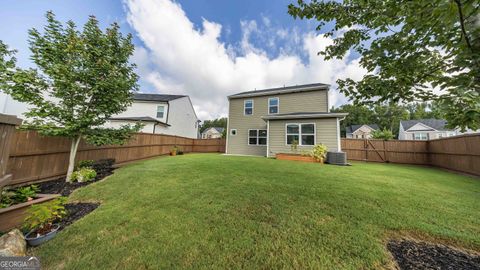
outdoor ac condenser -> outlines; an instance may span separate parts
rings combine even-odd
[[[349,165],[347,162],[346,152],[327,152],[327,163],[337,165]]]

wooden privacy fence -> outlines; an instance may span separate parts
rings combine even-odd
[[[357,160],[379,162],[384,162],[425,165],[430,165],[457,171],[480,176],[480,134],[469,134],[458,136],[427,141],[401,140],[388,140],[390,141],[378,140],[350,139],[342,139],[341,143],[342,151],[346,152],[348,160]]]
[[[11,141],[10,150],[10,157],[7,171],[13,175],[10,185],[16,185],[51,179],[60,177],[66,174],[71,143],[69,139],[58,137],[44,137],[33,131],[16,131]],[[76,160],[95,160],[109,158],[114,158],[117,164],[168,154],[174,145],[185,153],[196,152],[225,152],[225,139],[194,139],[175,136],[154,134],[138,133],[129,141],[123,145],[111,145],[98,147],[89,145],[82,141],[79,146]]]
[[[3,186],[8,185],[11,180],[11,174],[7,174],[7,167],[9,158],[10,148],[10,142],[15,132],[15,126],[20,125],[22,121],[14,116],[2,114],[0,114],[0,193]]]

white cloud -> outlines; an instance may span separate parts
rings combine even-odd
[[[190,95],[198,115],[203,120],[226,115],[228,106],[226,96],[241,91],[288,85],[319,82],[335,84],[336,79],[350,77],[358,80],[365,72],[358,64],[358,60],[348,61],[346,59],[326,61],[316,53],[332,42],[332,39],[314,33],[300,34],[298,29],[275,29],[269,18],[262,16],[262,28],[254,21],[240,21],[242,32],[241,44],[226,44],[220,41],[223,25],[203,19],[201,29],[197,29],[184,12],[179,4],[168,0],[126,0],[128,22],[136,31],[146,48],[139,47],[131,60],[138,64],[141,77],[155,87],[155,91],[163,93],[182,93]],[[254,34],[274,47],[276,39],[291,39],[284,48],[278,48],[279,53],[276,57],[268,56],[266,51],[253,45],[251,39]],[[331,90],[331,104],[345,103],[345,98],[334,90]],[[306,56],[303,63],[299,51]]]

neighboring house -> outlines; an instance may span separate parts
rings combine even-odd
[[[149,94],[143,93],[134,93],[133,103],[125,112],[111,117],[104,126],[109,127],[119,127],[126,124],[133,124],[137,122],[142,122],[144,126],[141,132],[148,133],[174,135],[191,138],[198,138],[198,133],[199,121],[189,97],[184,95]]]
[[[417,120],[406,120],[400,122],[398,140],[428,140],[459,135],[462,134],[459,130],[446,128],[447,121],[442,119],[421,119]]]
[[[28,105],[24,103],[14,100],[11,96],[1,92],[1,89],[0,92],[0,113],[12,115],[18,116],[16,117],[23,119],[26,117],[23,114],[28,111]]]
[[[365,124],[361,125],[355,125],[347,126],[346,129],[346,138],[364,139],[368,139],[372,138],[372,137],[371,133],[375,130],[379,130],[379,128],[377,124]]]
[[[330,151],[341,151],[340,138],[340,122],[348,114],[344,113],[329,113],[329,106],[328,95],[329,85],[319,83],[254,91],[243,92],[229,96],[229,116],[228,120],[226,154],[251,155],[273,157],[278,153],[287,153],[292,152],[292,144],[294,140],[298,142],[298,153],[311,149],[316,144],[325,144]]]
[[[224,131],[224,128],[220,127],[212,127],[208,128],[201,133],[201,138],[203,139],[220,138],[221,138]]]

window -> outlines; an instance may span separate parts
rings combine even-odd
[[[244,115],[252,115],[253,113],[253,100],[245,100],[244,105]]]
[[[279,111],[279,98],[277,97],[273,97],[275,98],[269,98],[268,101],[268,114],[277,114]]]
[[[263,130],[251,129],[248,132],[248,145],[266,145],[267,143],[267,130]]]
[[[414,140],[428,140],[428,136],[427,133],[414,133]]]
[[[315,143],[315,124],[311,123],[308,123],[304,124],[287,124],[286,127],[286,143],[287,145],[291,145],[295,141],[300,145],[308,146],[309,145],[314,145]]]
[[[236,129],[232,129],[231,128],[230,133],[232,136],[236,136],[237,134],[237,130]]]
[[[157,112],[156,117],[159,118],[163,118],[164,116],[164,114],[165,106],[161,105],[162,106],[157,106]]]

